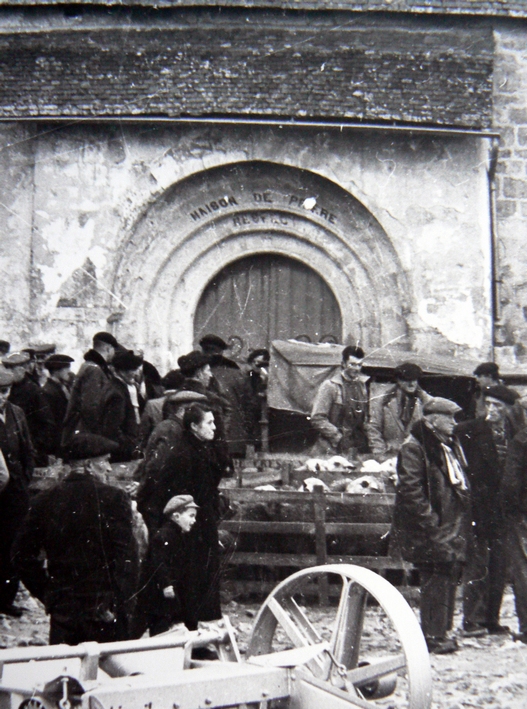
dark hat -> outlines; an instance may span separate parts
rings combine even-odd
[[[136,370],[143,364],[143,357],[135,354],[132,350],[118,350],[112,359],[112,364],[115,369],[124,370]]]
[[[181,390],[167,395],[166,401],[172,403],[181,404],[197,402],[203,401],[207,401],[207,396],[203,394],[189,390]]]
[[[45,368],[49,371],[54,371],[62,369],[70,366],[74,359],[64,354],[51,354],[45,361]]]
[[[498,400],[510,406],[514,405],[515,401],[519,398],[517,392],[514,391],[503,385],[499,384],[494,386],[484,387],[483,394],[485,398],[490,397]]]
[[[4,387],[11,386],[13,382],[13,374],[2,366],[0,366],[0,387]]]
[[[189,353],[178,358],[178,364],[182,372],[186,376],[191,376],[198,370],[208,364],[210,364],[210,357],[207,355],[197,350],[194,350]]]
[[[161,383],[163,387],[167,390],[178,390],[183,383],[185,376],[180,369],[174,369],[176,370],[171,370],[162,378]]]
[[[220,337],[216,335],[212,334],[206,334],[199,342],[200,346],[205,350],[212,348],[217,348],[223,350],[228,349],[229,345]]]
[[[363,359],[365,356],[364,350],[360,346],[352,345],[347,345],[342,351],[341,356],[343,362],[347,361],[350,356],[352,356],[358,359]]]
[[[2,358],[2,363],[4,367],[11,368],[27,364],[30,362],[30,355],[26,352],[16,352]]]
[[[5,351],[6,353],[9,352],[10,348],[10,342],[9,342],[5,340],[0,340],[0,352],[1,352]]]
[[[115,337],[109,333],[104,331],[96,333],[93,337],[93,341],[94,343],[98,341],[103,342],[117,348],[119,345]]]
[[[398,379],[406,381],[416,381],[421,377],[423,373],[420,367],[414,363],[410,362],[404,362],[397,366],[394,371],[395,377]]]
[[[436,413],[449,415],[453,415],[460,411],[461,407],[454,402],[448,399],[440,397],[433,397],[424,404],[423,409],[424,415]]]
[[[195,502],[191,495],[178,495],[171,498],[167,503],[163,510],[163,513],[168,516],[178,511],[189,508],[194,508],[198,509],[199,507]]]
[[[154,385],[161,385],[161,376],[159,372],[155,366],[151,363],[147,361],[143,361],[142,366],[145,379]]]
[[[37,345],[31,345],[32,350],[35,358],[39,359],[43,359],[55,353],[56,349],[56,344],[39,344]]]
[[[496,363],[492,362],[484,362],[477,366],[473,373],[476,376],[480,375],[484,375],[491,376],[497,379],[499,376],[499,367]]]
[[[99,457],[110,454],[117,451],[119,447],[118,443],[101,435],[85,432],[75,431],[67,443],[63,448],[63,454],[64,460],[70,461],[75,460],[80,460]]]
[[[35,351],[33,347],[26,347],[21,350],[22,353],[27,353],[29,356],[31,361],[35,359]]]
[[[255,359],[258,357],[264,357],[268,362],[270,358],[270,355],[269,350],[262,348],[258,349],[256,349],[250,352],[250,353],[247,358],[247,362],[250,363]]]

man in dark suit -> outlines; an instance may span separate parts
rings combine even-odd
[[[509,413],[517,398],[514,392],[503,385],[499,384],[482,389],[487,414],[485,418],[478,418],[459,424],[456,431],[468,463],[467,472],[472,493],[473,537],[467,558],[463,605],[463,628],[465,636],[478,636],[486,633],[501,634],[509,632],[509,628],[499,623],[501,605],[506,579],[506,566],[504,544],[504,522],[502,512],[498,501],[508,446],[516,432],[512,426]]]
[[[66,478],[36,497],[13,546],[13,560],[27,589],[44,604],[50,616],[50,644],[64,643],[75,644],[87,641],[106,642],[128,639],[132,605],[137,583],[137,548],[134,540],[131,503],[123,491],[105,483],[106,475],[110,470],[108,455],[119,447],[112,441],[99,435],[78,433],[73,439],[71,448],[65,452],[72,469]]]
[[[112,361],[114,373],[111,379],[111,390],[106,400],[103,404],[102,418],[104,435],[118,443],[119,449],[113,452],[111,458],[112,462],[125,462],[139,457],[140,453],[139,428],[140,420],[141,401],[136,383],[136,374],[143,361],[142,356],[134,354],[132,350],[121,349],[115,355]]]
[[[43,395],[52,414],[53,418],[53,430],[49,447],[49,452],[56,457],[61,457],[61,441],[64,421],[70,397],[70,392],[68,386],[71,370],[71,363],[75,360],[67,355],[61,354],[52,354],[45,362],[45,366],[49,373],[49,375],[42,389]]]

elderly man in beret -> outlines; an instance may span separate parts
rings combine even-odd
[[[19,583],[18,575],[11,561],[11,546],[19,528],[27,512],[29,501],[28,487],[34,471],[34,454],[30,435],[24,412],[8,400],[14,379],[10,371],[0,367],[0,449],[7,464],[9,479],[7,484],[0,492],[0,612],[17,617],[22,615],[22,610],[14,605]]]
[[[404,362],[396,367],[394,371],[396,383],[383,394],[377,397],[370,397],[370,416],[369,421],[366,425],[371,452],[376,458],[381,459],[396,455],[414,423],[422,418],[423,406],[431,397],[419,387],[419,379],[422,375],[422,371],[419,366],[411,362]]]
[[[42,388],[43,396],[53,416],[53,426],[49,448],[49,452],[56,457],[61,457],[62,453],[61,448],[61,443],[63,430],[63,426],[70,397],[69,383],[71,372],[71,363],[75,360],[67,355],[63,354],[52,354],[45,360],[45,366],[49,373],[46,382]]]
[[[455,430],[463,449],[468,465],[467,471],[472,494],[473,538],[466,568],[463,607],[463,628],[465,636],[478,636],[486,633],[495,634],[507,633],[510,629],[500,624],[500,611],[506,579],[506,558],[504,546],[504,519],[498,502],[508,447],[516,432],[511,422],[510,412],[518,396],[504,385],[496,384],[482,390],[486,412],[485,418],[478,418],[459,424]]]
[[[64,643],[73,645],[87,641],[108,642],[129,639],[133,601],[137,585],[138,561],[130,500],[122,490],[107,484],[106,477],[110,469],[109,454],[117,449],[117,443],[99,435],[79,432],[73,438],[65,454],[72,471],[61,481],[38,495],[32,502],[29,513],[13,546],[13,559],[28,590],[44,604],[50,616],[50,644]]]
[[[392,529],[392,546],[406,560],[414,563],[420,572],[421,593],[420,598],[421,626],[430,652],[441,654],[457,651],[457,642],[447,634],[452,628],[456,587],[460,580],[471,532],[470,497],[466,473],[466,463],[461,446],[453,434],[456,423],[454,415],[461,410],[457,403],[438,397],[424,403],[423,418],[414,424],[408,437],[401,447],[397,462],[398,483]]]

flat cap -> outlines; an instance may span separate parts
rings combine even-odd
[[[448,399],[440,397],[434,397],[426,402],[423,407],[423,413],[426,415],[436,413],[449,415],[453,415],[460,411],[461,407],[454,402]]]
[[[75,431],[67,443],[63,448],[63,456],[66,461],[76,460],[80,460],[100,457],[115,452],[119,449],[119,445],[114,441],[103,436],[86,432]]]
[[[499,367],[496,363],[492,362],[485,362],[478,365],[473,372],[474,376],[483,375],[491,376],[498,379],[499,373]]]
[[[512,390],[505,386],[500,384],[484,388],[483,392],[484,398],[490,397],[498,400],[508,405],[512,406],[516,401],[519,397],[518,393]]]
[[[134,353],[133,350],[118,350],[112,359],[112,364],[115,369],[124,370],[136,370],[143,364],[143,357]]]
[[[210,357],[207,355],[197,350],[194,350],[189,353],[178,358],[178,364],[182,372],[186,376],[191,376],[199,369],[210,363]]]
[[[228,349],[229,345],[220,337],[216,335],[212,334],[206,334],[199,342],[201,347],[206,350],[209,348],[218,348],[222,350]]]
[[[70,366],[74,359],[67,355],[63,354],[51,354],[45,361],[45,368],[49,371],[54,371],[62,369]]]
[[[394,373],[396,378],[406,381],[416,381],[421,377],[423,373],[421,369],[417,364],[410,362],[405,362],[400,364],[395,368]]]
[[[164,508],[163,512],[165,515],[169,515],[175,512],[192,507],[198,509],[199,507],[195,502],[191,495],[178,495],[173,497],[169,500]]]
[[[167,395],[166,400],[167,402],[180,404],[198,402],[203,401],[207,401],[207,396],[203,394],[189,390],[181,390]]]
[[[13,376],[11,372],[4,367],[0,365],[0,387],[4,387],[11,386],[13,382]]]
[[[94,343],[98,341],[103,342],[117,348],[119,345],[115,337],[109,333],[102,331],[104,332],[99,332],[94,335],[92,339]]]
[[[49,344],[40,344],[30,345],[36,358],[41,359],[46,357],[55,353],[56,349],[56,344],[47,343]]]
[[[30,362],[30,355],[26,352],[16,352],[2,358],[2,363],[5,367],[10,368],[19,366],[27,364]]]

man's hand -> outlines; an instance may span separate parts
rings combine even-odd
[[[173,586],[169,586],[163,589],[163,594],[165,598],[175,599],[175,592]]]

